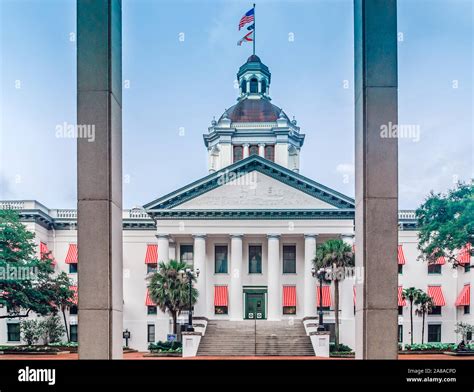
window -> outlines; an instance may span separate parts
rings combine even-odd
[[[464,267],[464,271],[465,273],[469,272],[471,267],[470,264],[465,264]]]
[[[20,324],[18,323],[7,323],[7,340],[10,342],[19,342],[20,340]]]
[[[402,343],[403,341],[403,325],[398,325],[398,343]]]
[[[155,263],[150,263],[152,264],[147,264],[147,273],[155,273],[157,270],[157,264]]]
[[[215,306],[215,314],[218,315],[224,315],[228,314],[228,307],[226,306]]]
[[[401,316],[403,315],[403,306],[398,306],[398,315]]]
[[[330,310],[330,306],[322,306],[322,311],[325,312],[329,312]],[[317,311],[319,311],[319,304],[317,304]]]
[[[441,265],[439,264],[432,264],[428,265],[428,274],[441,274]]]
[[[70,325],[70,338],[71,342],[77,342],[78,340],[78,326],[77,324],[75,325]]]
[[[250,93],[258,93],[258,80],[255,78],[254,78],[250,80]]]
[[[262,257],[262,249],[261,245],[252,245],[250,246],[249,247],[249,273],[262,273],[262,265],[261,261]]]
[[[147,306],[147,314],[150,315],[156,315],[157,313],[157,307],[155,306]]]
[[[429,324],[428,327],[428,342],[441,342],[441,324]]]
[[[247,91],[247,82],[244,80],[243,80],[241,85],[242,93],[246,93]]]
[[[283,246],[283,273],[296,273],[296,246],[294,245],[287,245]]]
[[[147,339],[148,343],[155,342],[155,325],[153,324],[148,324],[147,327]]]
[[[78,307],[75,305],[74,305],[70,307],[69,310],[69,314],[72,315],[77,315],[78,313]]]
[[[431,310],[429,312],[430,315],[441,315],[441,313],[442,307],[440,306],[433,306]]]
[[[218,245],[220,246],[215,246],[215,273],[228,273],[228,251],[227,246],[223,245],[224,246]]]
[[[286,315],[295,315],[296,313],[296,307],[294,306],[284,306],[283,309],[283,314]]]
[[[264,153],[264,157],[269,160],[272,161],[274,161],[274,146],[265,146]]]
[[[233,149],[233,161],[234,163],[243,159],[243,147],[241,146],[234,146]]]
[[[193,245],[181,245],[180,248],[180,259],[182,262],[186,262],[188,266],[192,266],[193,264]]]
[[[464,314],[470,314],[470,305],[464,305]]]
[[[472,339],[472,331],[468,331],[466,334],[466,339],[467,341],[471,341]]]
[[[403,266],[402,264],[398,264],[398,274],[402,274],[403,272]]]
[[[77,273],[78,269],[77,271],[77,263],[72,263],[70,264],[69,265],[69,273]]]
[[[258,155],[259,153],[259,149],[258,145],[251,145],[249,148],[249,155]]]
[[[266,84],[265,80],[262,80],[261,83],[261,93],[264,94],[266,93]]]

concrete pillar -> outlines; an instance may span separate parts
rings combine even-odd
[[[206,316],[207,303],[206,280],[206,235],[194,235],[194,269],[196,272],[199,268],[200,273],[195,286],[198,291],[198,300],[195,306],[194,313],[197,316]]]
[[[265,157],[265,145],[264,143],[260,143],[259,145],[258,143],[259,151],[259,156],[263,158]]]
[[[277,320],[281,319],[282,310],[281,305],[280,274],[281,276],[280,247],[280,236],[278,235],[272,234],[268,236],[268,251],[267,266],[268,272],[267,276],[268,282],[268,311],[267,320]]]
[[[357,243],[356,252],[356,266],[362,271],[364,282],[357,287],[356,320],[356,357],[367,359],[397,359],[397,265],[398,143],[397,138],[384,136],[383,129],[397,124],[397,13],[396,0],[377,1],[373,0],[354,0],[355,71],[355,157],[356,207],[355,218]]]
[[[243,252],[242,235],[231,235],[231,273],[229,307],[229,315],[231,320],[243,320],[243,311],[242,272],[242,262]]]
[[[80,321],[79,326],[79,359],[122,359],[123,305],[122,214],[122,135],[121,124],[122,102],[121,85],[122,81],[121,62],[121,0],[77,0],[77,126],[86,127],[94,138],[77,137],[78,226],[78,250],[80,259],[78,267],[78,289]]]
[[[249,155],[249,144],[245,143],[247,144],[243,144],[243,157],[244,159],[248,157]]]
[[[316,250],[316,242],[317,234],[308,234],[304,236],[305,240],[304,245],[304,297],[303,295],[304,301],[303,308],[304,312],[303,315],[304,317],[313,316],[316,314],[316,280],[312,275],[311,271],[313,267],[313,260],[315,256]]]
[[[169,261],[169,235],[163,234],[158,234],[156,236],[158,244],[158,263],[162,262],[166,262],[165,263]]]

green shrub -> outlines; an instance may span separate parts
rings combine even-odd
[[[39,325],[42,332],[42,338],[44,339],[44,343],[48,344],[60,342],[65,332],[65,329],[60,319],[57,315],[52,315],[40,321]]]
[[[336,352],[336,347],[334,343],[330,343],[329,349],[330,353],[336,353],[334,352],[343,353],[350,353],[354,351],[348,346],[344,344],[340,343],[338,347],[338,349]]]
[[[55,347],[78,347],[78,343],[76,342],[51,342],[53,343],[49,343],[48,346]]]
[[[456,349],[457,345],[454,343],[427,343],[421,344],[417,343],[417,344],[410,345],[412,344],[405,344],[404,349],[408,351],[453,351]]]
[[[41,329],[38,321],[33,319],[28,320],[21,321],[20,327],[22,339],[30,346],[34,344],[38,341],[41,336]]]
[[[182,352],[182,346],[181,342],[171,341],[173,342],[166,342],[161,341],[154,343],[150,343],[148,347],[149,351],[154,352],[164,352],[175,353]]]

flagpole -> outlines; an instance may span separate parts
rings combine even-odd
[[[253,35],[254,33],[253,38],[253,55],[255,55],[255,46],[256,30],[256,22],[255,7],[255,3],[253,4],[254,14],[254,24]]]

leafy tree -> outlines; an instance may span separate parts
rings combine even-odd
[[[459,183],[455,188],[450,190],[445,194],[431,192],[425,201],[416,211],[419,228],[419,243],[418,247],[422,254],[421,258],[433,263],[439,257],[443,256],[456,267],[458,264],[456,257],[459,250],[463,248],[469,243],[472,245],[474,241],[474,184],[467,184]]]
[[[325,268],[331,271],[330,279],[334,281],[334,296],[335,324],[335,347],[337,352],[339,345],[339,282],[345,278],[344,268],[354,266],[354,254],[350,245],[347,244],[340,239],[331,239],[317,246],[315,258],[313,260],[313,264],[316,270],[323,268]]]
[[[0,317],[0,318],[24,318],[29,316],[30,312],[34,312],[40,315],[44,315],[54,312],[51,284],[54,271],[52,260],[49,255],[44,255],[40,258],[37,257],[37,247],[33,240],[35,236],[20,221],[18,213],[13,210],[0,210],[0,305],[7,306],[7,314]]]
[[[467,334],[470,332],[474,332],[474,325],[469,324],[467,323],[459,322],[455,325],[456,327],[457,328],[453,331],[456,333],[462,334],[461,335],[461,337],[462,341],[467,342]]]
[[[41,336],[43,339],[45,344],[54,343],[61,341],[65,331],[60,319],[56,314],[51,315],[45,318],[39,322],[39,328],[41,332]]]
[[[41,331],[40,326],[38,321],[36,320],[30,319],[32,320],[23,320],[20,325],[20,329],[22,337],[23,340],[27,342],[27,344],[31,346],[32,345],[36,343],[41,336]]]
[[[403,290],[402,294],[403,298],[408,299],[410,304],[410,333],[411,343],[413,346],[413,305],[415,301],[419,296],[422,292],[421,290],[414,287],[410,287],[408,288]]]
[[[173,333],[177,334],[177,318],[181,312],[189,307],[189,282],[187,276],[183,273],[189,266],[184,262],[173,260],[159,263],[158,270],[149,279],[149,293],[151,298],[163,312],[169,311],[173,321]],[[195,304],[197,300],[198,294],[197,290],[193,286],[191,294],[191,303]],[[196,282],[196,277],[193,273],[192,282]]]
[[[55,305],[55,309],[61,311],[63,319],[64,327],[66,333],[67,341],[70,342],[70,336],[69,329],[66,317],[66,312],[67,308],[75,305],[74,298],[75,292],[70,289],[72,282],[71,280],[65,272],[61,272],[52,280],[51,289],[53,298],[51,302]]]
[[[414,304],[419,307],[414,311],[417,315],[422,317],[422,336],[421,343],[424,344],[424,338],[425,322],[426,314],[429,313],[434,305],[433,299],[429,295],[424,292],[420,290],[418,294],[415,297]]]

